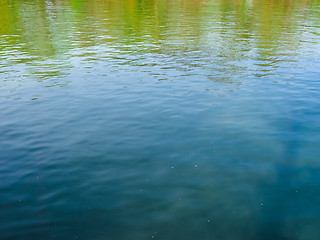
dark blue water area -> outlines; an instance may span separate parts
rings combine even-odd
[[[205,77],[211,73],[204,70],[191,74],[176,70],[166,70],[163,75],[169,80],[162,81],[137,67],[128,66],[123,70],[112,72],[112,67],[99,64],[85,75],[85,68],[79,67],[72,69],[64,80],[70,82],[62,87],[43,87],[47,82],[34,84],[31,78],[14,93],[25,98],[13,101],[14,95],[0,104],[2,116],[0,124],[1,133],[0,138],[1,145],[0,190],[1,194],[0,229],[2,239],[147,239],[151,238],[178,239],[236,239],[297,239],[301,236],[317,240],[320,221],[319,149],[319,70],[313,66],[311,71],[291,70],[291,77],[281,75],[262,77],[249,74],[230,83],[210,81]],[[40,95],[37,99],[29,100],[36,94]]]

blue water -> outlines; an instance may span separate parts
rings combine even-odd
[[[320,3],[316,1],[179,1],[161,1],[108,0],[14,1],[4,0],[0,6],[0,239],[110,239],[114,240],[171,239],[297,239],[318,240],[320,235]]]

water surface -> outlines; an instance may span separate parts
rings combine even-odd
[[[97,239],[127,240],[158,239],[223,239],[227,240],[270,239],[299,239],[318,240],[320,236],[320,44],[320,2],[315,0],[104,0],[0,0],[0,239]]]

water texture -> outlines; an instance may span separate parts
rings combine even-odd
[[[121,240],[163,239],[168,240],[193,240],[198,239],[237,240],[320,239],[320,0],[65,0],[0,0],[0,239]]]

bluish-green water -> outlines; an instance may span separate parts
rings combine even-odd
[[[183,240],[196,239],[239,240],[263,239],[320,240],[320,2],[316,0],[206,0],[202,1],[192,0],[0,0],[0,239],[117,240],[142,240],[146,239]]]

